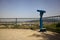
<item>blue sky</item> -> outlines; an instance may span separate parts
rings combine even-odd
[[[60,15],[60,0],[0,0],[0,18],[39,18],[39,12],[38,14],[37,9],[41,10],[45,10],[47,12],[42,16],[46,17],[49,16]]]

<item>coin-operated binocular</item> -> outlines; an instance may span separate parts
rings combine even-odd
[[[46,31],[46,28],[43,28],[43,22],[42,17],[45,12],[46,14],[46,11],[42,10],[37,10],[37,12],[40,12],[40,32],[42,32]]]

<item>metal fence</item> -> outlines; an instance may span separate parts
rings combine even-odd
[[[39,21],[39,18],[0,18],[0,24],[15,24],[22,23],[25,22],[23,23],[28,22],[32,22]]]
[[[36,24],[34,25],[39,25],[39,18],[0,18],[0,27],[5,27],[2,25],[6,25],[4,26],[8,25],[10,26],[13,25],[31,25],[29,26]],[[50,17],[43,17],[43,23],[45,24],[47,24],[50,23],[48,24],[52,23],[56,23],[60,22],[60,16],[52,16]]]
[[[2,28],[7,27],[11,28],[9,27],[19,26],[17,25],[22,26],[30,26],[35,25],[39,25],[39,18],[0,18],[0,28],[4,27]]]

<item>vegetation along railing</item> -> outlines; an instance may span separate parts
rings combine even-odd
[[[37,18],[0,18],[0,28],[22,28],[26,29],[24,28],[28,29],[30,28],[33,29],[31,28],[35,29],[39,28],[39,20],[41,19]],[[58,31],[60,31],[60,28],[59,30],[60,24],[60,16],[59,15],[57,16],[53,16],[47,17],[43,17],[43,22],[44,28],[45,26],[48,30],[51,29],[59,29]]]

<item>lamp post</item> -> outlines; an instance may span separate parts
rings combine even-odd
[[[47,30],[44,28],[43,27],[43,22],[42,17],[45,12],[46,14],[46,11],[42,10],[37,10],[37,12],[40,12],[40,32],[43,32]]]

